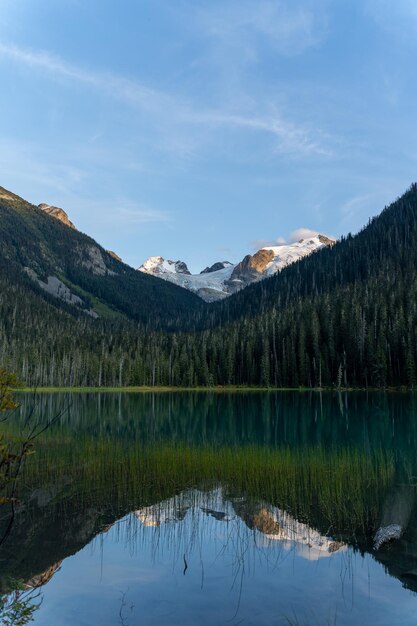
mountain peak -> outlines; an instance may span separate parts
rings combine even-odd
[[[139,271],[156,275],[173,274],[191,275],[186,263],[180,260],[175,261],[167,259],[161,256],[151,256],[138,268]]]
[[[51,216],[57,219],[67,226],[75,230],[77,230],[74,224],[70,220],[67,213],[61,208],[44,203],[38,205],[39,209]]]
[[[11,201],[13,201],[17,199],[20,199],[16,195],[10,192],[4,188],[0,186],[0,199]]]
[[[227,261],[223,261],[221,262],[217,262],[212,265],[213,266],[208,266],[203,270],[199,274],[203,274],[215,272],[224,269],[233,265],[231,262]]]

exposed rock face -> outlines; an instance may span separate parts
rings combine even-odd
[[[265,508],[261,508],[258,512],[253,515],[253,527],[263,533],[267,535],[278,535],[282,532],[278,522],[273,518],[270,512]]]
[[[254,255],[246,255],[243,260],[235,266],[228,285],[234,290],[236,290],[253,282],[259,279],[260,275],[264,272],[267,266],[274,258],[274,254],[272,250],[265,249],[261,249]]]
[[[335,240],[320,234],[318,236],[319,241],[324,245],[327,246],[332,246],[335,244]]]
[[[222,261],[224,262],[217,262],[215,263],[211,266],[206,268],[199,273],[201,274],[212,273],[233,265],[233,264],[227,261]]]
[[[43,572],[39,574],[34,576],[26,582],[26,587],[36,589],[42,587],[50,581],[54,575],[60,568],[62,564],[62,560],[52,565]]]
[[[82,265],[89,270],[94,274],[101,276],[110,275],[115,275],[115,273],[108,269],[105,263],[101,250],[97,246],[92,245],[88,246],[79,247],[78,250]]]
[[[108,250],[107,249],[107,253],[113,258],[119,261],[119,262],[123,262],[123,261],[114,251]]]
[[[24,269],[28,276],[38,284],[41,289],[50,295],[61,300],[66,303],[83,310],[83,312],[94,318],[98,317],[97,313],[92,309],[87,309],[86,304],[80,297],[71,291],[69,287],[58,278],[52,275],[47,277],[46,282],[42,281],[34,270],[28,267],[24,268]]]
[[[4,188],[0,187],[0,199],[9,200],[15,200],[15,198],[14,194],[12,194],[6,191]]]
[[[47,276],[47,282],[44,282],[38,279],[38,284],[41,286],[43,290],[49,293],[49,294],[75,306],[83,306],[84,304],[83,300],[78,296],[71,291],[64,283],[55,276]]]
[[[66,212],[61,208],[42,203],[37,207],[49,215],[57,219],[67,226],[75,230],[77,229],[74,224],[70,221],[68,216]]]
[[[191,275],[191,273],[188,268],[185,262],[179,260],[175,262],[175,269],[176,273],[186,274],[187,275]]]

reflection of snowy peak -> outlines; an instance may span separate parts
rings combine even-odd
[[[135,511],[136,518],[146,527],[158,527],[183,522],[188,514],[196,521],[198,516],[208,516],[219,522],[243,522],[250,530],[260,532],[260,537],[256,539],[258,545],[270,542],[280,542],[284,549],[296,548],[298,555],[309,560],[316,560],[346,550],[346,544],[336,541],[331,537],[323,535],[317,530],[306,524],[301,522],[282,509],[265,503],[250,504],[241,499],[235,502],[224,497],[223,490],[221,488],[208,492],[194,490],[183,492],[167,500]]]
[[[199,274],[191,274],[184,262],[167,260],[162,257],[151,257],[140,267],[139,271],[152,274],[169,281],[194,292],[208,302],[222,299],[254,282],[273,275],[292,263],[326,246],[334,245],[334,240],[322,235],[317,235],[291,244],[264,247],[254,254],[245,256],[243,260],[235,265],[226,261],[214,263],[211,267],[207,267]]]

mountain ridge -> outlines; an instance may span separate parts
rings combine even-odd
[[[302,239],[297,242],[272,246],[265,246],[252,255],[248,254],[238,263],[234,264],[227,261],[214,263],[211,267],[207,267],[198,274],[191,274],[185,262],[168,260],[161,256],[150,257],[139,267],[138,271],[156,276],[161,279],[168,281],[194,292],[207,302],[215,302],[221,300],[254,283],[278,273],[287,266],[324,247],[334,245],[335,240],[320,234],[311,237]]]
[[[66,213],[56,207],[39,208],[0,186],[0,265],[6,273],[13,275],[15,281],[25,285],[40,296],[53,297],[55,306],[63,306],[75,314],[84,313],[94,317],[126,317],[148,325],[163,320],[169,326],[178,315],[184,319],[200,308],[200,301],[196,296],[177,287],[137,272],[108,252],[93,239],[72,227]]]
[[[100,248],[107,274],[94,273],[88,264],[94,262],[86,249],[74,266],[70,257],[77,242],[87,247],[95,242],[22,201],[12,210],[10,195],[0,200],[0,357],[2,365],[16,372],[30,386],[150,386],[186,387],[228,385],[285,388],[359,388],[400,386],[417,387],[417,187],[415,183],[398,199],[374,218],[356,235],[349,235],[283,268],[280,272],[252,284],[223,300],[207,306],[196,294],[151,276],[147,276],[118,262]],[[51,275],[57,277],[77,296],[85,300],[84,311],[80,312],[71,302],[59,301],[36,284],[23,267],[36,271],[37,277],[49,287]],[[63,273],[58,277],[54,262],[62,264]],[[91,309],[99,315],[98,319],[87,313]]]

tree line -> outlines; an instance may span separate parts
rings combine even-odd
[[[170,328],[184,328],[180,331],[155,330],[127,319],[91,320],[81,313],[76,315],[36,296],[21,284],[14,284],[0,276],[0,363],[14,371],[31,386],[125,386],[129,385],[176,386],[254,385],[268,387],[359,387],[415,386],[417,367],[417,187],[413,185],[405,195],[385,210],[355,237],[348,236],[331,248],[323,250],[285,269],[278,275],[247,288],[224,302],[207,306],[205,316],[199,312],[194,321],[184,322],[174,311]]]

